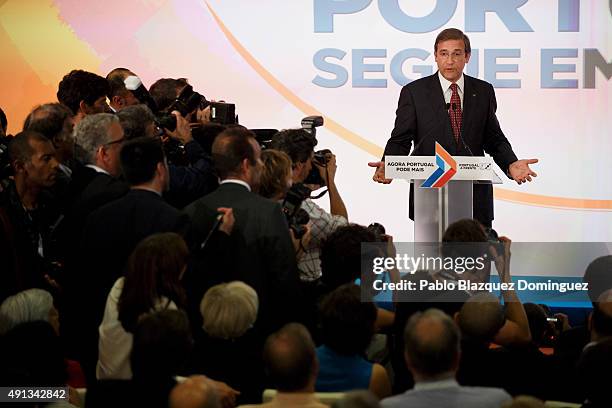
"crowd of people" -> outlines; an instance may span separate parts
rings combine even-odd
[[[392,238],[376,229],[352,223],[336,182],[337,156],[325,151],[315,160],[316,136],[304,129],[281,130],[263,148],[254,133],[241,125],[210,122],[210,109],[202,103],[191,103],[195,94],[185,79],[160,78],[147,91],[136,73],[120,67],[103,77],[79,69],[68,73],[58,85],[57,101],[36,106],[25,119],[22,131],[8,138],[6,115],[0,115],[6,163],[0,182],[0,386],[68,386],[71,404],[78,406],[206,407],[261,406],[265,389],[277,390],[265,407],[324,407],[316,393],[343,393],[334,407],[540,407],[544,400],[572,401],[592,408],[612,405],[603,374],[612,362],[612,255],[594,260],[584,272],[594,307],[587,321],[572,328],[565,314],[554,315],[559,324],[550,324],[551,312],[539,304],[522,304],[515,290],[502,291],[502,301],[488,292],[464,292],[450,299],[407,302],[399,297],[381,302],[368,286],[372,272],[364,268],[362,243],[375,243],[390,256],[394,250]],[[444,241],[488,243],[484,227],[476,220],[461,220],[448,227]],[[511,282],[510,240],[503,238],[494,263],[501,282]],[[296,195],[326,187],[329,212],[307,195],[295,202]],[[432,282],[457,279],[457,274],[421,270],[414,275]],[[387,270],[388,280],[399,282],[398,270]],[[313,171],[320,184],[308,184]],[[543,346],[553,347],[554,353],[542,353]],[[490,269],[479,279],[488,280]]]

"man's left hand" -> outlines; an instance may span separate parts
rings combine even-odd
[[[527,181],[531,182],[533,177],[537,177],[536,173],[530,169],[529,165],[532,164],[538,163],[538,159],[524,159],[513,162],[509,167],[509,173],[512,179],[518,183],[519,185]]]

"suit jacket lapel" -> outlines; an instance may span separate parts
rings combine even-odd
[[[475,99],[477,97],[476,92],[473,85],[473,79],[470,77],[464,74],[464,91],[462,129],[462,135],[467,144],[470,133],[470,128],[473,116]]]

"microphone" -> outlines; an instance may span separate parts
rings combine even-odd
[[[450,103],[446,103],[445,106],[447,111],[450,110],[451,105]]]

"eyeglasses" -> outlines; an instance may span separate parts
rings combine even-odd
[[[454,60],[460,59],[461,58],[465,56],[465,52],[463,51],[452,51],[454,52],[450,53],[447,51],[440,51],[439,53],[438,51],[438,56],[443,59],[447,59],[449,56]]]
[[[109,146],[115,144],[121,143],[125,141],[125,137],[122,137],[122,138],[103,144],[103,146]]]

